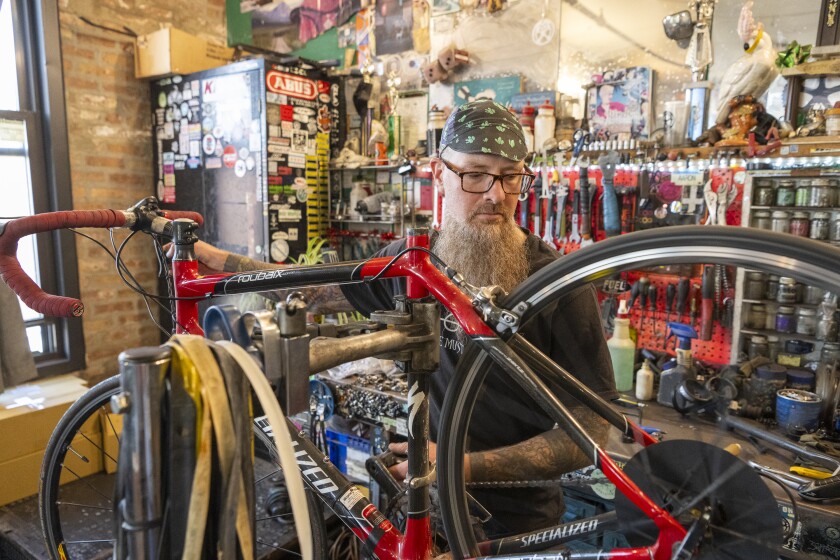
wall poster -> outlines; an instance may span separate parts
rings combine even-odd
[[[587,93],[587,112],[590,130],[597,138],[638,139],[643,140],[649,138],[651,131],[651,112],[653,71],[646,67],[630,67],[608,72],[598,77]]]

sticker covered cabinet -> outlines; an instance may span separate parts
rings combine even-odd
[[[156,80],[151,83],[154,192],[166,209],[199,211],[206,219],[200,238],[223,249],[270,262],[287,262],[305,252],[310,238],[325,235],[328,221],[328,161],[343,143],[341,84],[316,69],[282,66],[260,58],[234,63],[223,67],[187,75],[176,75]]]

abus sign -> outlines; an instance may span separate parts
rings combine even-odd
[[[317,90],[315,82],[311,80],[304,78],[271,70],[266,75],[266,82],[268,90],[276,93],[283,94],[302,99],[313,100],[316,98]]]

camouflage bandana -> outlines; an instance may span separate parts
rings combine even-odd
[[[492,154],[514,161],[523,161],[527,154],[522,128],[515,116],[505,107],[491,100],[482,99],[463,104],[451,113],[444,126],[440,143],[440,152],[447,148],[463,153],[474,154]]]

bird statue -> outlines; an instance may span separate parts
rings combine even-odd
[[[720,83],[717,103],[716,124],[725,124],[730,110],[730,100],[737,96],[750,95],[757,99],[763,95],[778,75],[778,71],[775,64],[776,55],[769,34],[765,33],[761,23],[756,24],[752,12],[753,0],[748,0],[742,8],[738,24],[738,33],[743,42],[745,53],[727,69]]]

